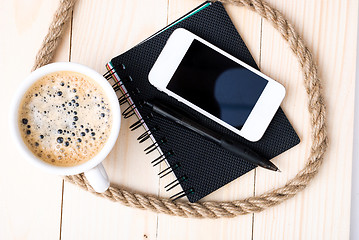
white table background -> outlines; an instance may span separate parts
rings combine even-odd
[[[354,134],[353,151],[352,174],[352,188],[351,209],[351,220],[350,239],[355,240],[359,239],[359,181],[359,125],[359,63],[358,59],[359,55],[359,42],[358,40],[357,45],[356,77],[355,98],[355,105],[354,128]],[[358,26],[358,37],[359,35],[359,24]]]
[[[0,142],[2,170],[0,176],[0,239],[149,239],[244,239],[249,240],[276,239],[349,239],[353,128],[358,8],[358,0],[266,0],[285,15],[303,37],[318,63],[328,108],[328,132],[330,136],[330,145],[319,173],[307,188],[292,199],[259,213],[228,219],[209,220],[205,219],[185,219],[133,209],[95,196],[63,181],[58,177],[47,174],[26,163],[13,144],[9,135],[7,117],[9,102],[21,81],[28,75],[33,64],[35,55],[40,46],[59,1],[33,0],[0,0],[0,78],[2,82],[0,90],[0,108],[5,112],[0,119]],[[297,60],[285,42],[274,28],[255,13],[241,7],[225,6],[228,13],[263,72],[286,86],[288,93],[282,105],[283,109],[302,140],[301,144],[273,159],[282,171],[281,175],[258,169],[247,174],[208,196],[203,200],[232,200],[260,194],[282,185],[303,167],[310,148],[310,122],[306,105],[307,99],[302,83],[303,77]],[[119,54],[200,4],[202,0],[78,0],[69,27],[55,57],[55,61],[69,61],[79,62],[95,69],[99,72],[104,72],[104,64],[113,57]],[[146,156],[139,148],[136,138],[140,132],[131,133],[128,128],[135,120],[123,121],[118,143],[104,163],[112,181],[134,190],[165,197],[169,195],[163,189],[164,182],[156,176],[160,169],[151,168],[149,163],[154,156]],[[357,166],[358,152],[354,154],[353,181],[357,185]],[[358,217],[352,221],[352,239],[359,239],[354,231],[358,231]],[[353,190],[353,204],[357,203],[358,190]],[[357,212],[357,205],[353,205],[352,213]]]

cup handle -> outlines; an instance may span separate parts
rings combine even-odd
[[[102,162],[95,167],[89,170],[84,173],[85,177],[86,177],[90,184],[96,192],[101,193],[105,192],[109,187],[110,185],[109,179],[107,174],[102,164]]]

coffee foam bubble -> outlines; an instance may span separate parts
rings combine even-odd
[[[53,165],[60,166],[75,166],[83,163],[91,159],[102,149],[110,134],[112,123],[112,114],[108,100],[102,88],[92,79],[84,75],[73,72],[56,72],[45,76],[34,83],[25,94],[22,100],[19,110],[19,127],[21,131],[23,140],[31,151],[42,160]]]

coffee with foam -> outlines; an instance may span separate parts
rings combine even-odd
[[[85,75],[73,72],[62,71],[49,74],[36,81],[28,90],[22,99],[19,110],[19,127],[23,140],[31,151],[40,159],[50,164],[57,166],[69,167],[79,165],[93,158],[104,146],[110,134],[112,125],[112,114],[108,100],[102,88],[93,80]]]

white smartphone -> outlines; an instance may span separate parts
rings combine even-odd
[[[250,141],[258,141],[264,133],[279,107],[285,95],[285,89],[282,85],[243,62],[183,28],[179,28],[172,33],[150,72],[148,77],[151,84],[161,91],[173,97],[211,119]]]

